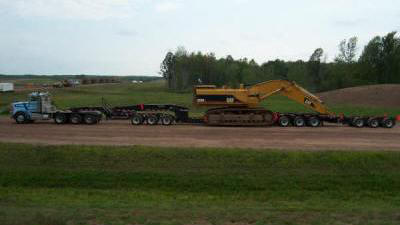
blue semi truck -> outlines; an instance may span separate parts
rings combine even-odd
[[[28,101],[19,102],[15,102],[11,104],[12,111],[11,112],[11,117],[19,124],[31,123],[37,120],[53,120],[57,124],[64,124],[68,123],[75,124],[95,124],[99,123],[102,118],[102,112],[95,110],[76,111],[66,110],[58,110],[51,102],[51,98],[49,92],[34,92],[28,95]]]

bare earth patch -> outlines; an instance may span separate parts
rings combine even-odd
[[[374,85],[364,86],[349,88],[340,89],[316,94],[325,102],[329,104],[342,104],[359,105],[368,106],[391,107],[400,107],[400,84],[384,84],[382,85]]]

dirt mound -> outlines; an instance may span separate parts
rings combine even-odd
[[[325,103],[330,104],[361,105],[366,106],[393,107],[400,107],[400,84],[384,84],[382,85],[375,85],[347,88],[331,91],[319,93],[317,94]]]

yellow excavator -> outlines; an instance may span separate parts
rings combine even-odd
[[[264,126],[276,124],[285,127],[291,125],[298,127],[306,126],[316,127],[320,126],[325,122],[343,123],[358,127],[362,127],[367,125],[370,127],[376,127],[381,126],[389,128],[395,126],[395,120],[385,117],[346,117],[342,115],[338,116],[328,110],[327,108],[319,98],[292,81],[282,80],[272,80],[253,85],[249,87],[242,85],[237,89],[228,88],[226,87],[218,88],[214,85],[200,85],[194,87],[194,96],[193,103],[198,106],[215,107],[206,111],[204,118],[204,122],[208,125],[237,126]],[[260,102],[275,94],[279,94],[289,98],[312,109],[316,113],[279,113],[268,110],[259,106]]]

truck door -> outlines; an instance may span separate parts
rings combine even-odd
[[[41,113],[41,101],[39,96],[33,95],[31,96],[30,97],[30,98],[28,106],[28,110],[33,113]]]

